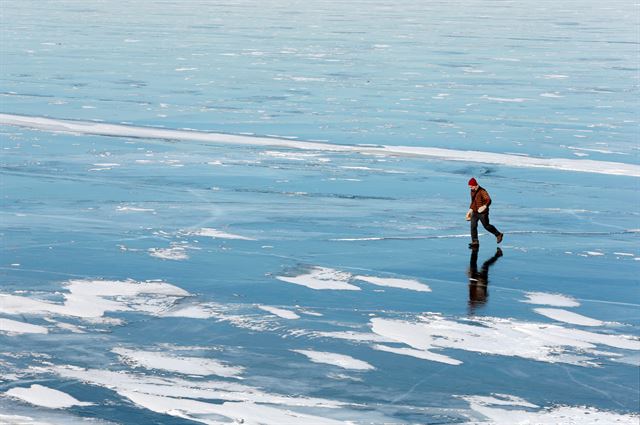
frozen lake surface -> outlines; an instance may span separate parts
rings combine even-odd
[[[638,83],[638,5],[625,2],[514,2],[467,0],[463,3],[360,1],[257,2],[147,1],[133,2],[21,1],[2,4],[0,236],[0,423],[14,424],[391,424],[637,424],[640,383]],[[506,236],[500,248],[482,228],[479,253],[468,250],[467,181],[473,175],[492,195],[491,220]]]

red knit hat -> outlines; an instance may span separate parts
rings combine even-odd
[[[472,177],[468,182],[468,185],[471,186],[477,186],[478,184],[475,178]]]

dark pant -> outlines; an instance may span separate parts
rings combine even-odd
[[[485,261],[482,266],[480,271],[478,271],[477,261],[478,255],[478,250],[474,248],[471,252],[470,265],[468,272],[469,282],[469,314],[475,314],[475,308],[481,306],[486,303],[488,296],[488,285],[489,281],[488,277],[489,269],[503,254],[499,247],[493,257]]]
[[[478,220],[480,221],[485,229],[497,237],[500,233],[494,226],[490,224],[489,219],[489,214],[488,210],[482,213],[473,212],[471,216],[470,224],[471,232],[471,240],[478,240],[478,233],[477,229],[478,225]]]

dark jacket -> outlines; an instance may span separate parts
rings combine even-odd
[[[491,203],[491,199],[487,191],[483,187],[479,187],[476,191],[471,190],[471,203],[469,208],[473,210],[473,211],[477,213],[479,208],[484,205],[486,205],[488,211],[488,208]]]

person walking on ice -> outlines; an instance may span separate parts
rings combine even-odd
[[[485,229],[496,236],[498,245],[503,239],[503,233],[499,232],[494,226],[490,224],[489,217],[489,207],[491,203],[491,199],[487,191],[483,188],[479,186],[475,178],[472,177],[469,181],[468,184],[471,190],[471,203],[468,211],[466,215],[466,220],[470,221],[471,235],[472,242],[468,246],[473,249],[477,249],[479,245],[477,226],[479,220]]]

